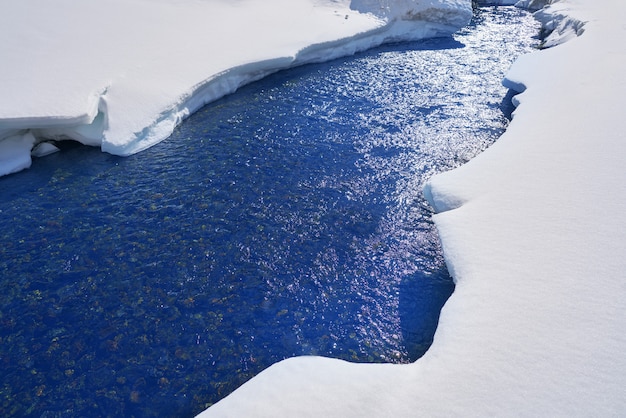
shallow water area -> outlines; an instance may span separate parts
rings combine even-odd
[[[193,416],[278,360],[297,355],[324,355],[357,362],[410,362],[422,355],[431,343],[440,310],[453,289],[422,192],[423,183],[435,173],[457,167],[491,144],[505,129],[511,104],[500,81],[513,59],[533,47],[538,28],[530,15],[515,8],[479,8],[473,24],[452,38],[389,46],[352,57],[277,73],[201,110],[183,123],[169,140],[135,156],[119,158],[80,146],[37,160],[29,171],[0,179],[1,251],[0,340],[0,415],[10,416]]]

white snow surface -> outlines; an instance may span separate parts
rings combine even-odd
[[[29,132],[25,133],[8,136],[0,142],[0,166],[5,173],[8,174],[14,173],[30,167],[31,165],[31,151],[36,141],[35,137]]]
[[[52,139],[73,139],[116,155],[129,155],[145,149],[167,138],[177,124],[200,107],[274,71],[296,65],[348,55],[389,41],[414,39],[449,34],[464,26],[471,17],[471,0],[126,0],[0,0],[0,143],[17,135],[31,134],[39,142]],[[0,176],[15,171],[15,167],[27,168],[28,148],[13,148],[14,138],[0,147]],[[4,163],[15,157],[22,164]]]
[[[552,34],[553,43],[569,40],[557,46],[522,57],[512,67],[504,84],[524,92],[515,100],[519,105],[505,134],[488,150],[464,166],[432,178],[424,191],[436,210],[435,221],[442,240],[446,261],[458,287],[443,309],[433,345],[423,358],[410,365],[358,364],[316,357],[293,358],[277,363],[201,414],[200,417],[427,417],[472,416],[614,417],[626,415],[626,317],[623,306],[626,295],[626,124],[622,104],[626,91],[626,3],[621,0],[560,0],[543,9],[538,17],[557,28],[578,27],[578,37],[571,38],[571,30]]]

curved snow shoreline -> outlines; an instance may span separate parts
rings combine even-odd
[[[617,0],[599,4],[593,0],[558,0],[538,15],[558,28],[551,39],[557,42],[583,32],[581,22],[586,22],[584,35],[556,47],[526,56],[517,61],[507,76],[506,84],[523,90],[511,125],[497,143],[464,166],[433,178],[425,191],[439,213],[433,217],[439,231],[449,269],[458,286],[443,309],[433,345],[423,358],[410,365],[352,364],[338,360],[310,357],[292,358],[274,365],[204,412],[200,417],[277,416],[379,417],[446,416],[621,416],[626,410],[626,341],[623,309],[626,242],[626,199],[623,163],[626,159],[626,121],[620,116],[626,66],[624,58],[626,4]]]
[[[156,121],[137,134],[133,141],[119,145],[107,141],[102,143],[102,150],[116,155],[127,156],[144,150],[160,142],[170,136],[176,126],[203,106],[234,92],[245,85],[261,79],[275,72],[311,63],[322,62],[350,55],[391,42],[418,40],[432,37],[449,35],[459,28],[422,21],[418,24],[395,21],[379,28],[347,38],[331,41],[321,44],[314,44],[302,49],[293,57],[284,57],[246,64],[223,71],[196,86],[178,103],[159,115]],[[398,28],[405,25],[406,31]]]
[[[466,24],[472,16],[468,0],[399,0],[390,3],[380,0],[273,0],[269,3],[255,0],[198,2],[191,0],[126,1],[118,0],[74,2],[70,0],[30,0],[2,5],[0,28],[6,35],[3,39],[18,39],[13,43],[0,43],[4,63],[0,71],[0,90],[5,98],[0,101],[0,176],[30,167],[30,147],[44,141],[72,139],[117,155],[132,155],[166,139],[181,121],[199,108],[273,72],[299,65],[345,56],[389,42],[448,35]],[[60,22],[51,21],[50,16],[59,16]],[[174,24],[174,31],[168,31],[166,26]]]

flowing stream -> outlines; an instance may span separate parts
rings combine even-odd
[[[278,73],[204,108],[182,124],[170,139],[136,156],[118,158],[84,146],[67,147],[61,152],[35,161],[30,170],[0,179],[0,367],[0,415],[46,417],[95,416],[193,416],[278,360],[299,355],[322,355],[358,362],[413,362],[431,345],[441,308],[453,290],[422,188],[431,175],[459,166],[489,146],[505,129],[511,109],[509,94],[499,83],[514,58],[537,45],[538,26],[528,13],[509,7],[477,9],[473,23],[453,37],[387,46],[347,58]]]

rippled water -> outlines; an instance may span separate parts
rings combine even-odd
[[[507,124],[508,99],[499,82],[513,58],[533,47],[537,27],[529,15],[513,8],[479,9],[474,24],[452,38],[389,46],[350,58],[278,73],[200,111],[177,129],[171,139],[138,155],[122,159],[84,147],[74,147],[35,162],[31,170],[0,179],[0,272],[0,365],[0,416],[189,416],[212,404],[272,363],[291,356],[316,354],[360,362],[410,362],[421,356],[431,343],[441,307],[453,289],[421,189],[430,175],[460,165],[495,141]]]

